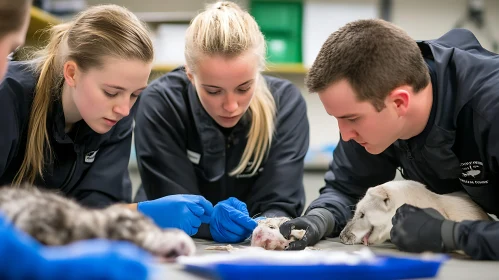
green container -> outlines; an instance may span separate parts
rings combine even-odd
[[[273,0],[252,0],[250,3],[250,11],[257,22],[266,39],[268,51],[267,55],[269,62],[278,63],[302,63],[302,25],[303,5],[302,1],[297,1],[289,0],[285,1]]]

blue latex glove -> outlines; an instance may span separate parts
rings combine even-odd
[[[80,279],[147,279],[149,272],[149,268],[145,262],[150,258],[146,252],[133,245],[122,242],[112,242],[103,240],[83,241],[68,246],[54,247],[44,247],[24,233],[17,230],[0,217],[0,279],[67,279],[71,280]]]
[[[213,205],[201,195],[170,195],[155,200],[140,202],[137,206],[138,211],[139,211],[153,219],[157,225],[163,228],[177,228],[182,230],[191,236],[197,233],[198,229],[202,223],[209,223],[213,210]]]
[[[221,243],[235,243],[240,242],[249,237],[257,225],[257,222],[250,217],[247,209],[246,204],[233,197],[229,198],[229,199],[219,202],[214,208],[210,223],[210,233],[215,241]]]

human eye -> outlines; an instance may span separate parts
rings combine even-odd
[[[131,96],[133,98],[138,98],[139,97],[141,92],[135,92],[137,93],[132,93]]]
[[[222,91],[218,90],[207,90],[206,88],[206,92],[211,95],[216,95],[220,93]]]
[[[349,122],[355,123],[358,119],[359,118],[351,118],[346,120],[350,121]]]
[[[238,91],[238,92],[243,93],[244,93],[248,92],[251,88],[251,86],[248,87],[243,88],[239,88]]]
[[[108,92],[105,90],[103,90],[103,91],[106,96],[111,98],[117,96],[117,94],[113,94]]]

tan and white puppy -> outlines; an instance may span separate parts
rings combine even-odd
[[[396,210],[405,203],[422,208],[434,208],[447,219],[459,222],[463,220],[487,220],[491,218],[476,204],[472,201],[468,195],[463,192],[456,192],[444,195],[437,194],[430,191],[421,183],[409,180],[402,180],[398,181],[391,181],[368,189],[365,196],[358,203],[353,217],[347,224],[340,234],[340,239],[343,244],[357,244],[362,243],[366,245],[383,243],[390,238],[390,233],[392,226],[392,218],[395,214]]]

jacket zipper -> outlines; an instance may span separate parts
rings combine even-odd
[[[412,160],[415,158],[412,155],[412,153],[410,149],[409,144],[405,141],[403,141],[404,144],[403,145],[405,149],[407,154],[407,158],[410,160]]]
[[[76,158],[73,163],[70,171],[68,175],[65,180],[60,189],[63,190],[64,190],[71,181],[74,174],[79,156],[80,148],[79,146],[75,145],[74,150],[75,148]]]
[[[229,136],[225,137],[225,168],[224,166],[225,173],[223,176],[223,196],[221,197],[227,197],[228,191],[228,175],[227,175],[229,171],[228,172],[229,156],[229,151],[232,145],[232,138],[231,133]]]

